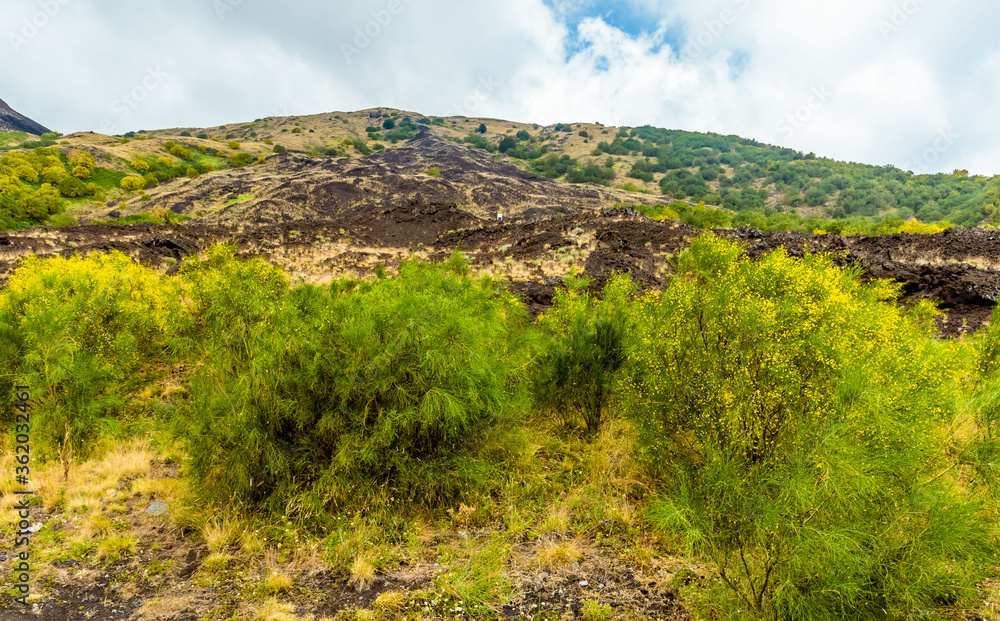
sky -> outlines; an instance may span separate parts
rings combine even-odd
[[[211,126],[266,117],[393,107],[433,116],[462,115],[543,124],[585,122],[733,134],[834,159],[893,166],[919,173],[964,171],[986,175],[1000,174],[1000,38],[995,35],[1000,6],[995,0],[848,0],[825,2],[794,0],[290,0],[279,3],[261,0],[5,0],[0,22],[0,99],[53,131],[123,133],[128,130]]]

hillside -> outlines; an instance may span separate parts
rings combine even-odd
[[[192,218],[218,218],[222,206],[215,188],[238,185],[240,196],[254,196],[240,209],[225,210],[228,218],[245,208],[255,212],[284,211],[291,217],[316,210],[308,200],[325,200],[307,189],[305,202],[275,180],[280,176],[309,169],[312,183],[321,177],[354,183],[355,175],[408,175],[413,183],[394,196],[419,203],[424,197],[408,194],[429,181],[428,172],[445,164],[435,158],[454,158],[457,146],[468,151],[480,173],[497,164],[533,173],[530,177],[501,167],[491,180],[509,177],[542,187],[537,195],[513,189],[497,204],[532,216],[536,198],[553,193],[585,199],[582,208],[628,201],[647,204],[680,200],[728,209],[734,226],[745,224],[768,230],[823,230],[834,233],[864,232],[880,223],[885,230],[899,229],[906,220],[974,226],[991,223],[1000,195],[996,179],[955,174],[916,175],[893,168],[837,162],[736,137],[643,127],[617,128],[588,123],[559,124],[547,127],[483,118],[428,118],[414,112],[381,109],[305,116],[274,117],[207,128],[184,128],[131,132],[119,137],[82,133],[3,147],[8,151],[0,172],[8,181],[0,187],[0,227],[6,210],[8,228],[40,221],[17,207],[41,187],[44,162],[35,162],[37,174],[15,174],[19,160],[12,154],[48,146],[56,147],[68,173],[49,177],[57,188],[70,171],[69,159],[86,150],[96,161],[95,186],[64,185],[60,207],[80,222],[165,208]],[[499,197],[475,195],[489,174],[453,177],[454,166],[427,191],[476,212]],[[142,177],[141,187],[124,192],[119,183],[124,176]],[[346,160],[372,161],[374,168],[356,168]],[[540,183],[542,176],[573,187]],[[292,165],[276,151],[298,156]]]

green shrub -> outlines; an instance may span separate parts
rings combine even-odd
[[[46,224],[49,226],[57,227],[74,226],[78,225],[77,219],[68,214],[62,213],[50,217]]]
[[[64,177],[57,187],[59,191],[63,196],[70,197],[80,197],[94,193],[92,192],[88,192],[89,188],[78,177]]]
[[[71,458],[88,456],[100,434],[114,431],[128,394],[143,382],[143,368],[153,359],[164,357],[168,338],[180,314],[179,292],[124,254],[113,252],[89,257],[39,259],[33,256],[24,259],[0,297],[0,350],[3,354],[0,364],[0,389],[7,395],[13,381],[31,386],[35,409],[32,437],[40,458],[61,457],[67,468]]]
[[[243,152],[233,154],[229,159],[231,167],[237,168],[246,166],[253,162],[253,157],[249,153]]]
[[[77,157],[69,159],[73,167],[71,175],[79,179],[89,179],[94,171],[95,165],[95,161],[92,155],[86,151],[81,151]]]
[[[372,152],[371,148],[367,146],[364,140],[360,139],[347,139],[342,142],[346,146],[352,146],[360,153],[364,156],[370,155]]]
[[[611,621],[613,612],[610,605],[605,604],[603,605],[591,600],[585,600],[582,605],[581,612],[581,618],[585,621]]]
[[[441,173],[439,169],[435,167],[431,167],[428,171],[428,175],[432,177],[440,177]]]
[[[207,500],[223,505],[323,521],[331,511],[348,507],[365,509],[394,497],[396,503],[440,504],[476,490],[483,466],[471,456],[482,434],[509,414],[524,354],[509,341],[525,320],[524,309],[508,294],[497,296],[494,282],[469,278],[465,265],[453,260],[448,266],[404,262],[397,277],[359,285],[353,282],[334,283],[328,290],[312,286],[298,287],[271,304],[267,289],[255,284],[267,270],[226,267],[210,272],[225,300],[197,306],[222,314],[214,325],[210,360],[194,381],[193,402],[187,412],[192,473]],[[250,313],[239,310],[248,303],[267,311]]]
[[[273,149],[273,152],[278,154],[285,153],[287,152],[287,148],[281,145],[275,145]]]
[[[1000,392],[1000,320],[1000,306],[993,310],[989,326],[975,342],[975,353],[977,370],[970,408],[976,423],[976,434],[963,457],[972,468],[974,473],[967,482],[970,487],[974,485],[987,493],[992,503],[997,504],[997,490],[1000,489],[996,464],[1000,462]]]
[[[188,160],[192,159],[192,154],[189,150],[178,144],[175,144],[168,148],[170,153],[181,159]]]
[[[42,183],[38,190],[34,192],[27,191],[21,194],[18,201],[18,205],[26,217],[32,220],[40,222],[45,220],[50,215],[60,213],[62,209],[62,203],[59,191],[48,183]]]
[[[120,185],[123,190],[128,191],[135,191],[143,188],[146,186],[146,182],[143,177],[135,176],[127,176],[121,179]]]
[[[744,619],[883,619],[973,597],[989,545],[980,503],[961,478],[952,444],[962,390],[958,380],[968,372],[954,356],[954,345],[933,340],[928,333],[928,312],[921,310],[920,321],[903,314],[895,304],[901,286],[887,281],[861,282],[859,270],[836,268],[827,256],[808,254],[797,260],[780,249],[752,262],[733,244],[707,234],[678,257],[678,275],[662,295],[649,294],[634,308],[630,360],[635,366],[630,412],[640,432],[642,455],[663,484],[661,496],[651,504],[651,522],[682,535],[690,550],[713,560],[720,583],[715,614]]]
[[[581,416],[588,433],[596,433],[599,429],[610,400],[617,373],[625,362],[626,354],[624,342],[627,328],[623,308],[629,297],[634,294],[634,288],[628,276],[619,276],[612,279],[604,291],[604,298],[598,303],[578,287],[569,287],[558,292],[554,299],[552,309],[540,318],[540,323],[552,337],[550,348],[540,360],[534,379],[534,395],[537,406],[560,417],[565,425],[573,425],[575,417]]]

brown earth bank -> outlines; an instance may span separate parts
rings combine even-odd
[[[342,276],[369,277],[380,264],[392,271],[408,255],[440,261],[456,248],[465,252],[472,266],[502,274],[536,315],[549,306],[556,288],[571,270],[591,277],[593,290],[599,290],[613,273],[627,272],[646,289],[663,288],[673,270],[671,260],[691,239],[704,232],[675,222],[651,220],[629,209],[615,208],[501,222],[431,198],[421,203],[378,205],[285,222],[251,221],[192,221],[172,225],[142,224],[126,225],[108,224],[55,228],[41,227],[0,234],[0,286],[4,285],[22,257],[32,254],[40,257],[81,255],[118,250],[140,261],[174,274],[184,256],[200,253],[214,242],[234,243],[242,256],[259,256],[284,267],[294,282],[325,283]],[[781,246],[795,256],[806,250],[830,252],[842,263],[859,265],[868,277],[895,279],[903,284],[905,301],[937,300],[945,314],[939,323],[942,335],[953,336],[974,332],[989,319],[1000,289],[1000,232],[988,229],[952,229],[933,235],[844,236],[803,234],[790,232],[766,233],[746,227],[715,230],[716,234],[739,241],[752,258]]]

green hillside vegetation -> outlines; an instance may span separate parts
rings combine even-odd
[[[110,199],[119,197],[118,188],[130,193],[176,177],[192,177],[223,168],[247,166],[274,153],[294,152],[313,157],[361,157],[408,144],[422,130],[471,148],[491,152],[540,175],[573,183],[595,183],[728,210],[732,221],[758,228],[866,232],[901,230],[905,222],[966,227],[1000,224],[1000,181],[958,170],[948,174],[916,174],[893,167],[840,162],[733,136],[665,129],[648,126],[618,128],[586,123],[561,123],[547,127],[488,119],[427,117],[394,109],[259,119],[217,127],[127,132],[117,137],[77,134],[58,146],[66,151],[100,148],[115,164],[113,173],[124,172],[130,177],[123,189],[97,170],[95,181]],[[21,227],[46,221],[45,207],[27,201],[27,193],[41,188],[22,178],[15,189],[8,181],[0,191],[0,200],[5,200],[0,228]],[[59,136],[51,133],[34,140],[13,133],[0,135],[0,151],[30,155],[37,149],[54,147]],[[67,187],[62,199],[94,200],[99,194],[80,194],[80,187]],[[151,166],[148,170],[130,167],[137,159]],[[17,177],[7,166],[0,175]],[[818,219],[837,222],[818,225]]]
[[[552,178],[562,178],[571,183],[595,182],[610,186],[616,175],[606,173],[618,161],[627,162],[627,177],[656,185],[661,193],[677,199],[700,202],[738,212],[760,213],[765,216],[807,207],[826,219],[864,218],[870,220],[888,216],[904,221],[913,218],[925,223],[947,222],[965,227],[1000,222],[1000,186],[994,178],[969,177],[965,170],[949,174],[917,175],[889,166],[883,167],[835,161],[732,136],[643,127],[618,129],[612,139],[600,141],[587,159],[554,153],[553,134],[532,134],[525,129],[494,144],[483,137],[471,134],[462,140],[470,146],[528,161],[532,170]]]
[[[936,234],[953,226],[947,222],[927,224],[912,219],[907,222],[896,216],[887,216],[880,218],[868,218],[861,216],[834,219],[817,216],[806,217],[793,213],[772,211],[768,213],[754,210],[737,212],[706,206],[704,202],[693,205],[684,201],[673,201],[669,205],[660,203],[653,206],[638,204],[618,203],[615,207],[630,208],[655,220],[678,221],[700,229],[749,226],[764,232],[795,231],[814,234],[863,235],[886,235],[898,233],[917,234]]]
[[[708,577],[674,582],[697,619],[876,619],[939,618],[984,607],[983,580],[996,574],[998,419],[1000,415],[1000,314],[987,333],[959,341],[933,337],[934,305],[898,306],[899,284],[864,280],[855,268],[839,268],[824,254],[793,258],[781,248],[751,262],[738,245],[708,233],[677,256],[677,273],[664,291],[641,294],[625,275],[613,278],[599,297],[588,293],[586,279],[567,278],[550,311],[533,323],[520,301],[489,275],[473,273],[459,252],[439,265],[408,259],[395,277],[296,286],[262,259],[239,260],[231,246],[213,246],[204,258],[188,258],[171,277],[119,254],[24,260],[0,296],[0,419],[14,442],[16,385],[31,386],[34,471],[57,466],[63,477],[41,492],[46,508],[79,518],[56,538],[36,542],[48,554],[63,545],[85,562],[111,563],[129,551],[106,552],[116,529],[96,525],[107,516],[68,485],[74,469],[136,438],[152,437],[151,450],[180,461],[186,486],[170,497],[178,524],[204,535],[213,554],[202,570],[211,585],[244,584],[244,560],[314,551],[342,582],[361,587],[427,546],[448,571],[435,575],[432,588],[398,592],[393,613],[362,610],[349,618],[417,618],[420,614],[497,620],[512,592],[511,571],[517,546],[539,546],[536,568],[572,562],[580,542],[641,564],[672,554]],[[458,545],[422,542],[420,530],[441,522],[488,533]],[[254,605],[285,588],[235,590]],[[13,473],[11,451],[3,450],[0,466]],[[11,538],[14,523],[3,521],[0,537]],[[592,601],[592,614],[611,614]]]
[[[105,190],[113,187],[119,177],[112,171],[95,169],[95,161],[89,152],[82,151],[70,159],[63,155],[57,148],[40,146],[31,151],[12,151],[0,157],[0,228],[8,229],[44,223],[64,212],[64,198],[91,197],[96,200],[103,200]]]
[[[81,148],[61,149],[56,143],[57,134],[45,134],[39,141],[21,142],[11,139],[5,142],[6,152],[0,158],[0,230],[13,230],[42,224],[57,225],[75,224],[75,219],[66,211],[80,203],[103,203],[108,197],[127,195],[178,177],[194,178],[214,170],[248,165],[254,159],[245,153],[214,150],[202,145],[185,144],[169,140],[154,145],[141,156],[129,160],[118,158],[121,170],[97,166],[93,154]],[[123,137],[114,144],[125,145],[130,140]]]

